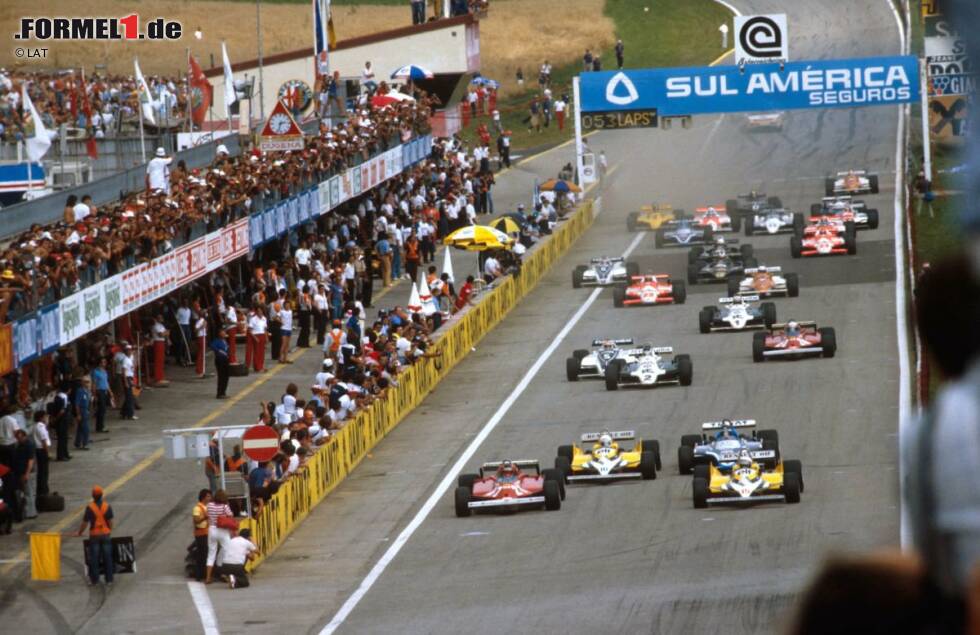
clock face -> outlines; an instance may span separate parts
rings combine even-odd
[[[269,125],[273,133],[281,135],[287,133],[291,129],[291,124],[288,116],[280,113],[276,113],[270,118]]]

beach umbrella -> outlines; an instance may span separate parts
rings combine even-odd
[[[390,105],[399,103],[399,100],[387,94],[376,94],[371,97],[371,105],[376,108],[382,108]]]
[[[508,235],[513,234],[520,233],[522,228],[511,216],[503,216],[494,220],[490,224],[490,226],[503,232]]]
[[[391,75],[391,79],[407,79],[412,80],[431,79],[435,76],[431,71],[422,67],[414,65],[406,65],[395,70]]]
[[[560,179],[552,179],[542,184],[539,189],[543,191],[568,192],[573,192],[577,193],[581,192],[581,188],[573,183]]]
[[[480,85],[490,87],[495,89],[499,89],[500,85],[498,81],[480,76],[477,76],[470,82],[475,85]]]
[[[473,225],[464,227],[453,232],[446,237],[443,242],[446,245],[471,251],[481,251],[493,249],[509,248],[514,241],[504,233],[492,227],[479,225]]]

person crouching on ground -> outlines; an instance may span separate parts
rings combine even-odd
[[[257,546],[250,540],[251,532],[247,527],[239,531],[239,535],[233,538],[228,542],[224,557],[224,561],[221,567],[221,573],[226,579],[231,589],[249,587],[249,580],[245,567],[246,563],[256,558],[259,554]]]

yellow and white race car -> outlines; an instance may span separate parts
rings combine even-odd
[[[643,230],[657,230],[668,221],[675,220],[682,211],[673,209],[671,205],[654,203],[654,204],[641,206],[640,212],[631,212],[627,219],[627,225],[628,231],[633,232]]]
[[[622,448],[620,441],[635,440],[635,431],[622,431],[614,432],[605,431],[582,434],[581,439],[582,446],[576,445],[559,446],[554,466],[564,474],[567,482],[588,481],[604,481],[634,478],[655,479],[657,471],[662,468],[660,453],[659,442],[655,440],[645,441],[638,438],[631,448]]]
[[[735,465],[727,472],[723,472],[713,465],[703,464],[695,466],[693,484],[692,482],[694,508],[705,508],[711,505],[740,504],[773,501],[783,501],[787,503],[799,503],[803,489],[802,464],[797,460],[778,461],[774,468],[766,468],[761,461],[778,459],[775,450],[750,451],[743,448]]]

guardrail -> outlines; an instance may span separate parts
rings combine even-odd
[[[242,523],[252,528],[252,538],[262,555],[249,566],[252,570],[273,552],[323,498],[339,485],[373,447],[404,419],[469,352],[488,333],[533,289],[541,278],[591,224],[595,215],[592,200],[583,205],[525,260],[518,275],[510,277],[484,295],[477,304],[448,325],[444,333],[434,344],[435,357],[423,359],[398,376],[397,385],[390,388],[383,398],[373,403],[339,431],[311,457],[305,468],[282,484],[257,517]]]

